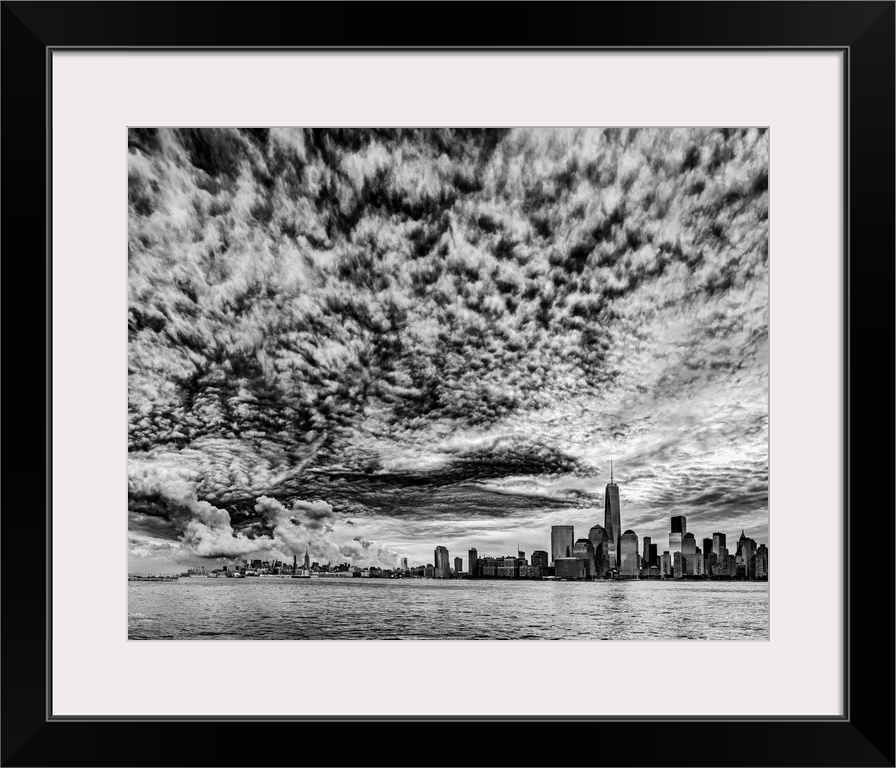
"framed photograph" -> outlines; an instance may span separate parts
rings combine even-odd
[[[495,726],[526,744],[526,755],[486,757],[497,764],[782,765],[894,765],[893,584],[886,543],[893,540],[891,451],[867,434],[890,416],[894,285],[894,3],[256,4],[3,3],[3,177],[7,316],[36,312],[22,285],[41,285],[38,320],[6,323],[7,402],[46,413],[45,429],[10,427],[4,524],[3,765],[445,764],[469,758],[414,756],[401,739]],[[582,726],[603,731],[593,747],[571,747]],[[344,746],[344,728],[361,728],[371,747]]]

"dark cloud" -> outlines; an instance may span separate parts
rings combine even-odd
[[[461,519],[516,518],[522,526],[544,525],[534,516],[598,505],[610,456],[616,457],[631,520],[658,525],[674,510],[690,510],[696,521],[741,520],[764,534],[767,524],[768,234],[768,136],[762,130],[425,130],[137,129],[129,133],[129,451],[131,531],[210,557],[296,543],[295,532],[327,534],[318,557],[361,546],[373,532],[409,549],[402,520],[432,521],[424,551]],[[295,521],[270,513],[272,503],[299,508]],[[338,541],[347,514],[363,532]]]

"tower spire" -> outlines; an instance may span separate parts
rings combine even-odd
[[[613,483],[613,461],[611,458],[611,478],[610,482]]]

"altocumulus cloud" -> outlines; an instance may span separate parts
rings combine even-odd
[[[335,130],[135,129],[129,134],[129,499],[131,544],[134,556],[226,558],[258,553],[393,565],[400,553],[422,558],[439,542],[463,547],[499,528],[547,548],[547,526],[560,519],[599,520],[610,457],[616,460],[625,526],[660,538],[671,514],[686,514],[701,534],[723,525],[767,537],[768,239],[768,136],[763,130]]]

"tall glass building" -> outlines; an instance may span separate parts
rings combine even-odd
[[[620,563],[619,572],[620,576],[638,577],[640,571],[640,559],[638,543],[638,537],[633,530],[628,530],[621,536],[620,543]]]
[[[590,529],[588,538],[592,545],[594,550],[595,568],[595,574],[602,577],[610,569],[608,551],[608,536],[604,527],[597,523]]]
[[[669,550],[673,557],[675,552],[680,552],[682,547],[682,540],[687,531],[686,516],[675,516],[671,518],[671,531],[669,537]]]
[[[608,541],[609,568],[618,568],[620,563],[618,550],[620,545],[621,530],[620,513],[619,486],[613,482],[613,471],[611,462],[611,478],[605,489],[605,518],[604,527],[607,533]]]
[[[572,553],[574,545],[574,526],[564,525],[559,525],[551,527],[551,555],[552,563],[558,559],[572,557]]]
[[[442,546],[438,546],[434,551],[434,561],[433,578],[440,579],[446,579],[450,578],[450,574],[449,553],[446,547]]]

